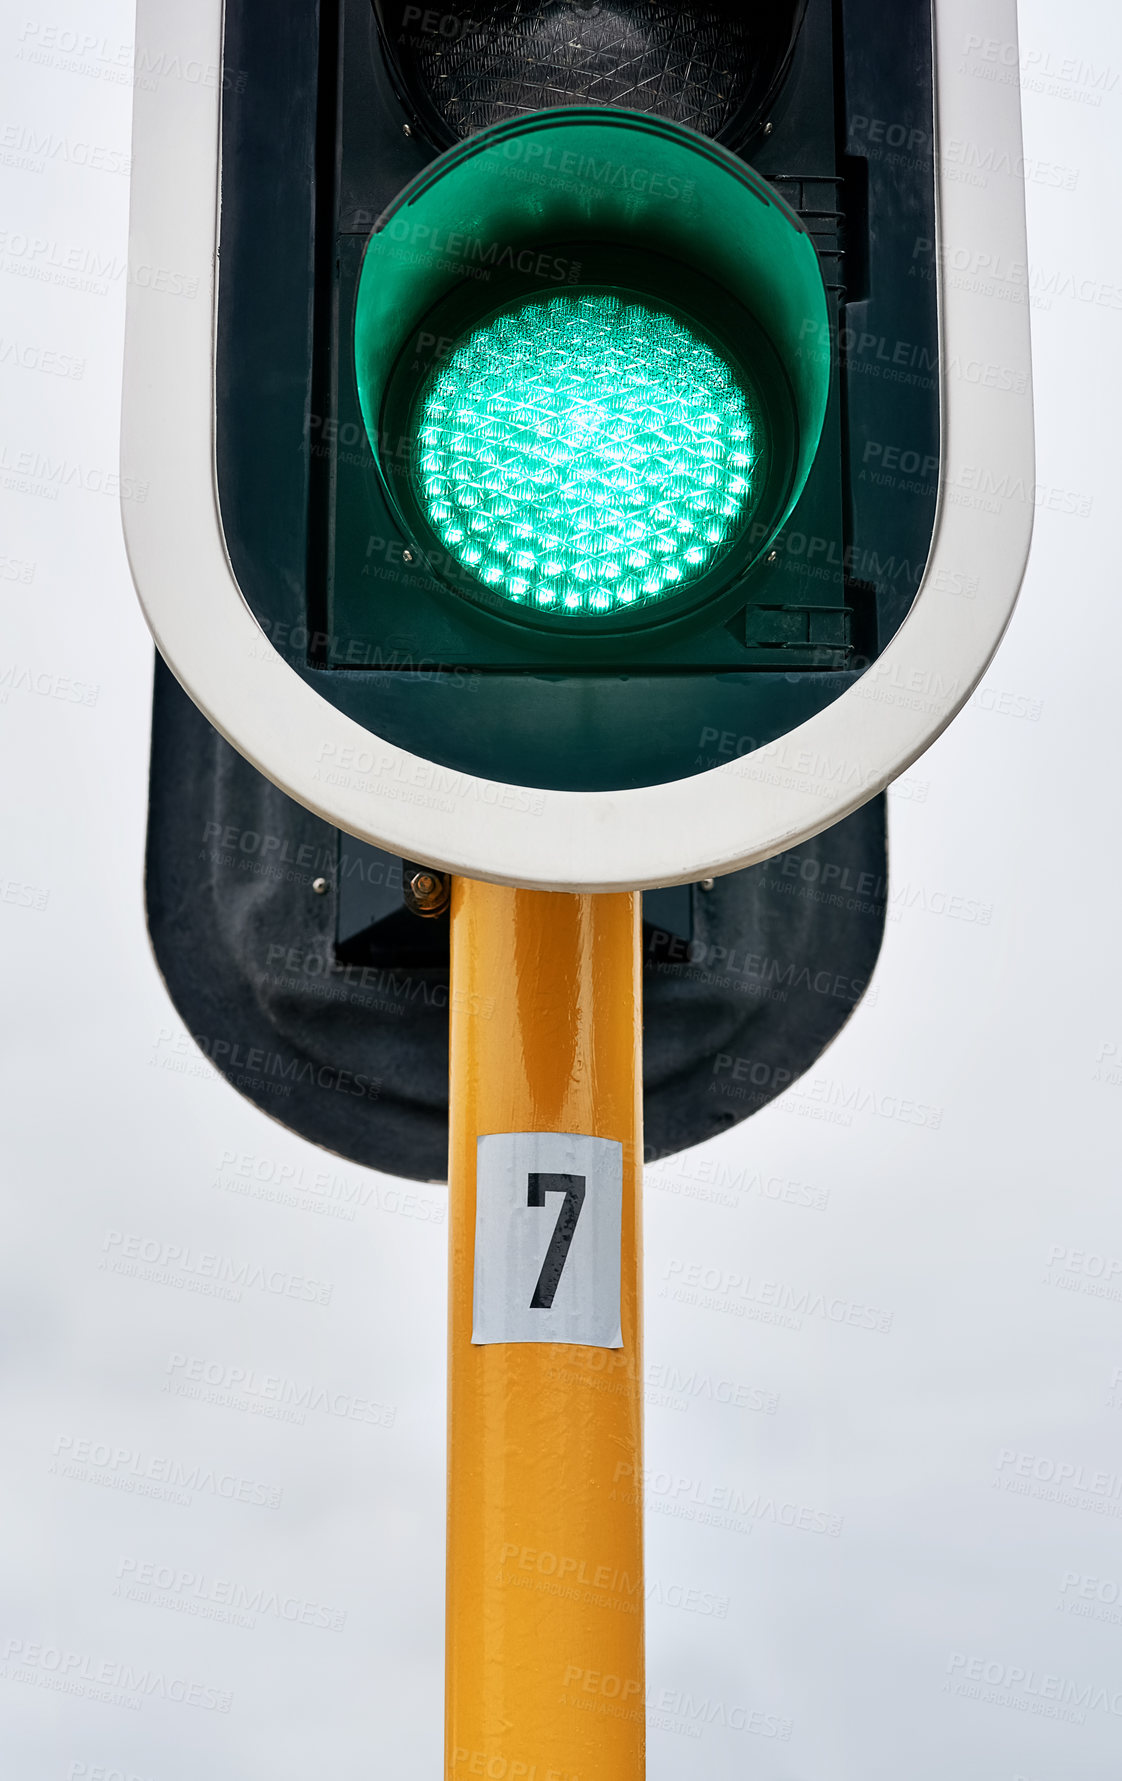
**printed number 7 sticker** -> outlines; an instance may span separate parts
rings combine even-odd
[[[477,1193],[472,1340],[475,1345],[514,1342],[569,1344],[613,1348],[623,1347],[620,1312],[623,1146],[617,1141],[563,1133],[511,1133],[480,1136],[477,1142]]]

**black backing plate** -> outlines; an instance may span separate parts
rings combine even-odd
[[[333,1153],[388,1173],[426,1181],[446,1178],[448,981],[447,958],[414,951],[407,965],[343,963],[336,954],[338,831],[287,798],[225,743],[157,660],[146,884],[148,921],[156,959],[177,1012],[212,1063],[240,1093],[292,1130]],[[770,862],[692,890],[692,942],[653,924],[661,906],[653,896],[646,907],[644,987],[644,1118],[648,1161],[688,1148],[748,1117],[811,1068],[851,1014],[873,971],[883,935],[887,872],[884,798],[877,799],[827,833]]]

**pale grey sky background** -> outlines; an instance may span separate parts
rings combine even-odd
[[[651,1781],[1117,1781],[1122,1771],[1122,948],[1119,944],[1119,414],[1122,404],[1122,253],[1117,222],[1122,132],[1122,13],[1111,0],[1021,5],[1041,508],[1022,605],[981,693],[890,802],[894,910],[872,995],[808,1083],[726,1137],[650,1173],[647,1197]],[[331,1161],[269,1122],[189,1054],[147,948],[142,883],[152,650],[130,585],[114,496],[125,281],[130,88],[48,49],[52,27],[130,42],[128,0],[23,0],[0,17],[0,602],[0,727],[6,764],[0,867],[4,1215],[0,1265],[0,1772],[7,1781],[366,1781],[433,1781],[442,1761],[444,1197]],[[695,1264],[816,1289],[893,1314],[880,1331],[810,1318],[792,1330],[677,1302],[663,1291]],[[325,1283],[326,1305],[246,1290],[238,1304],[130,1277],[120,1264],[139,1240],[209,1250]],[[264,1374],[383,1408],[366,1422],[314,1410],[301,1427],[260,1415]],[[91,293],[29,277],[31,258],[76,252],[100,263]],[[703,1524],[698,1504],[728,1489],[759,1501],[731,1530]],[[709,1380],[735,1401],[659,1401],[672,1368]],[[47,454],[75,471],[55,500],[25,490],[28,462]],[[162,1679],[140,1703],[98,1698],[97,1679],[129,1670]],[[192,1396],[192,1373],[251,1375],[231,1405]],[[23,668],[91,689],[87,703],[28,690]],[[25,131],[100,150],[28,161]],[[260,1601],[237,1625],[213,1616],[232,1588]],[[687,1735],[680,1695],[713,1704],[701,1737]],[[756,1710],[792,1726],[783,1741],[738,1728]],[[821,1533],[788,1526],[766,1504],[810,1509]],[[238,1191],[286,1177],[295,1207]],[[944,892],[990,914],[987,922],[940,915]],[[856,1088],[861,1109],[842,1124],[818,1116]],[[901,1099],[932,1110],[922,1128],[890,1115]],[[679,1606],[695,1590],[720,1614]]]

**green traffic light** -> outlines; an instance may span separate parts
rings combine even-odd
[[[829,312],[814,241],[774,190],[738,158],[683,127],[623,110],[562,107],[480,131],[434,161],[384,214],[367,242],[354,312],[354,365],[358,395],[378,477],[407,554],[449,593],[485,613],[596,659],[623,635],[657,637],[734,611],[745,584],[795,505],[810,473],[824,421],[831,371]]]
[[[741,374],[681,316],[628,293],[586,291],[526,298],[466,333],[428,379],[418,402],[416,481],[421,510],[450,556],[497,597],[543,613],[589,617],[652,606],[705,574],[747,523],[764,480],[765,434],[757,400]]]

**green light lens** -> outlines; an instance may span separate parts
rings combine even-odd
[[[650,608],[703,577],[744,528],[764,484],[765,431],[754,394],[739,373],[681,317],[648,302],[604,291],[527,298],[479,326],[455,346],[421,391],[418,414],[415,480],[422,511],[451,558],[495,595],[531,611],[586,618]]]

